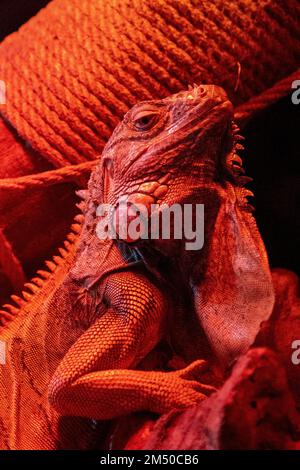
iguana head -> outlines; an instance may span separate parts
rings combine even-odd
[[[142,102],[133,107],[125,116],[123,121],[116,129],[104,150],[100,164],[90,181],[90,191],[93,204],[104,202],[112,204],[117,212],[130,211],[131,205],[143,204],[147,209],[152,204],[199,203],[204,204],[205,218],[205,239],[203,249],[196,253],[182,252],[182,244],[149,239],[145,242],[154,249],[179,260],[178,266],[185,269],[185,276],[193,289],[196,312],[216,354],[227,363],[246,350],[254,340],[262,321],[267,319],[271,313],[274,299],[271,279],[266,252],[246,197],[251,193],[243,187],[247,180],[243,173],[242,162],[237,153],[241,146],[237,127],[233,122],[233,108],[222,88],[212,86],[198,86],[162,100]],[[136,244],[138,240],[124,239],[128,242]]]

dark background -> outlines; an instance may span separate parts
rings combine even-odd
[[[49,0],[16,0],[18,1],[10,0],[0,0],[0,41],[7,35],[17,29],[31,17],[37,13],[40,9],[49,3]]]
[[[246,172],[255,180],[248,186],[255,193],[254,205],[256,209],[256,219],[264,240],[270,259],[271,266],[288,268],[300,274],[300,105],[292,104],[290,96],[273,105],[250,122],[243,132],[246,138],[245,163]]]
[[[253,190],[256,196],[253,204],[256,209],[256,218],[270,257],[271,267],[284,267],[300,273],[300,127],[300,106],[293,105],[289,96],[274,105],[254,119],[243,131],[246,138],[246,149],[244,153],[245,167],[248,175],[254,177],[254,182],[249,185],[249,189]],[[28,0],[0,0],[0,39],[15,30],[49,2],[45,0],[32,1]]]

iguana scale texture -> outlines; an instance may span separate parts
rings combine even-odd
[[[77,216],[70,235],[59,255],[47,263],[49,271],[42,271],[27,285],[22,298],[12,296],[13,304],[5,306],[1,312],[0,338],[6,348],[6,363],[0,366],[0,449],[45,449],[88,448],[92,446],[97,422],[144,410],[162,414],[173,408],[184,407],[198,403],[215,390],[211,382],[201,379],[208,365],[207,359],[215,358],[222,365],[228,365],[239,355],[247,350],[256,336],[260,323],[269,317],[273,306],[273,292],[266,254],[247,200],[249,193],[243,186],[248,180],[243,174],[242,162],[237,152],[241,146],[241,138],[232,120],[233,110],[224,91],[218,87],[206,85],[194,87],[162,100],[142,102],[132,108],[117,127],[107,144],[85,192],[81,192],[83,213]],[[100,240],[96,234],[97,208],[102,202],[117,206],[120,197],[128,203],[159,204],[201,203],[205,205],[205,247],[197,253],[184,249],[184,240]],[[163,343],[168,351],[164,365],[151,363],[151,356]]]

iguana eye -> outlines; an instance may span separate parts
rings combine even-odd
[[[143,131],[151,129],[156,123],[158,119],[158,113],[154,112],[144,111],[137,114],[132,121],[134,127],[138,130]]]

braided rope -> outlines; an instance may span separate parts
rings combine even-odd
[[[32,189],[38,187],[44,188],[50,186],[61,183],[72,182],[77,181],[83,177],[88,177],[90,173],[95,166],[98,160],[95,160],[91,162],[87,162],[76,165],[69,165],[56,170],[47,171],[40,173],[14,178],[5,178],[0,180],[0,189],[8,189],[19,190]]]
[[[1,269],[14,287],[16,289],[20,289],[23,285],[26,279],[22,266],[20,262],[15,255],[15,254],[11,245],[5,236],[2,230],[0,228],[0,265]]]
[[[31,175],[24,176],[16,178],[6,178],[0,180],[0,189],[10,189],[19,190],[30,189],[38,187],[45,187],[61,183],[70,182],[78,182],[82,181],[82,177],[87,178],[97,163],[99,159],[74,165],[68,165],[58,169]],[[276,83],[274,86],[236,108],[234,117],[239,126],[243,127],[247,122],[251,118],[256,114],[269,106],[288,94],[291,90],[291,85],[294,80],[300,77],[300,68],[295,73]]]
[[[257,112],[261,111],[285,96],[289,94],[292,90],[292,82],[297,79],[300,79],[300,68],[297,71],[285,78],[276,83],[276,84],[267,90],[243,104],[236,108],[235,115],[235,119],[239,124],[240,126],[244,126],[250,118],[252,118]]]
[[[275,81],[293,72],[300,62],[300,33],[299,29],[300,5],[296,0],[255,0],[216,0],[212,2],[195,0],[158,0],[146,2],[142,0],[116,0],[109,2],[98,0],[54,0],[17,32],[6,38],[0,46],[0,78],[6,82],[7,104],[0,107],[0,113],[30,145],[57,168],[94,160],[100,153],[111,132],[124,113],[138,101],[146,99],[159,99],[185,88],[192,83],[214,83],[224,87],[235,107],[271,87]]]

